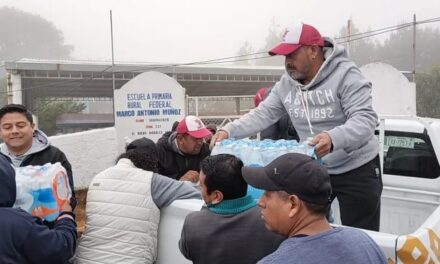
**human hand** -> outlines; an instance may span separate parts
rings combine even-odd
[[[315,136],[309,143],[310,145],[315,147],[315,152],[318,157],[322,157],[326,155],[331,152],[332,148],[332,142],[331,138],[329,134],[325,132],[322,132]]]
[[[212,136],[210,143],[210,148],[211,150],[214,146],[216,142],[219,142],[223,140],[223,139],[227,139],[229,137],[228,132],[227,132],[223,130],[218,130],[215,135]]]
[[[189,181],[195,183],[197,183],[199,179],[199,171],[189,170],[178,180],[183,181]]]
[[[69,200],[68,200],[61,206],[60,211],[61,212],[72,212],[73,210],[70,204]]]
[[[60,214],[56,220],[57,221],[58,221],[64,218],[68,218],[74,221],[75,221],[75,214],[72,212],[73,210],[69,200],[67,200],[60,208]]]

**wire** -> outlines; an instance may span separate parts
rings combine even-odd
[[[244,55],[214,59],[203,61],[194,62],[188,63],[176,64],[160,65],[151,67],[151,66],[133,69],[129,71],[116,71],[113,73],[124,73],[129,72],[133,73],[140,72],[147,70],[153,70],[166,68],[179,66],[192,65],[203,65],[225,63],[253,60],[262,59],[270,57],[269,55],[252,58],[245,59],[231,60],[225,60],[228,59],[246,57],[253,56],[251,55],[268,54],[265,52],[259,52],[255,53],[249,54]],[[86,78],[61,81],[45,84],[23,88],[24,89],[13,90],[10,92],[18,92],[22,91],[48,87],[64,84],[80,82],[76,87],[69,88],[66,92],[70,93],[74,88],[82,86],[85,83],[98,77],[88,77]],[[112,72],[105,72],[112,67],[110,66],[98,73],[102,77],[104,73],[112,74]],[[0,94],[4,93],[8,93],[8,91],[0,91]]]
[[[116,73],[135,73],[147,70],[153,70],[180,66],[201,65],[208,65],[225,63],[254,60],[262,59],[272,57],[269,56],[251,57],[252,56],[267,54],[267,52],[257,52],[248,54],[226,57],[215,59],[205,60],[185,63],[149,65],[150,66],[136,68],[128,71],[124,70],[113,72]],[[390,26],[361,33],[357,33],[346,36],[335,38],[335,40],[347,39],[348,40],[336,42],[342,44],[355,41],[362,39],[367,38],[413,26],[414,26],[414,22],[410,23],[406,23],[394,26]],[[88,78],[60,81],[57,82],[34,86],[23,89],[10,91],[15,92],[54,86],[56,85],[80,82],[79,84],[66,91],[70,93],[74,89],[81,86],[85,83],[96,78],[97,77],[88,77]],[[440,22],[440,17],[437,17],[419,21],[418,20],[415,24],[425,24],[429,23]],[[102,78],[104,73],[112,74],[112,72],[108,72],[106,71],[112,67],[110,66],[99,72]],[[8,91],[0,91],[0,93],[8,93]],[[238,59],[244,57],[250,57],[246,59]],[[0,67],[5,66],[3,63]],[[16,60],[12,62],[19,61]],[[351,38],[356,37],[358,38]]]
[[[349,39],[348,40],[339,42],[337,43],[345,43],[358,40],[365,38],[367,38],[381,34],[387,33],[393,31],[399,30],[405,28],[414,26],[413,22],[409,23],[406,23],[394,26],[391,26],[375,30],[373,30],[361,33],[357,33],[346,36],[335,38],[335,40],[345,39]],[[438,22],[440,22],[440,17],[435,17],[437,18],[425,19],[427,20],[416,21],[415,25],[431,23]],[[360,36],[362,37],[351,39],[351,38],[356,36]]]

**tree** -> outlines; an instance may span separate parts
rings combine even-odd
[[[65,113],[78,113],[84,110],[86,107],[84,103],[79,103],[71,101],[53,101],[49,99],[40,98],[36,103],[37,109],[38,127],[43,131],[49,136],[56,134],[58,131],[56,127],[56,119],[60,116]]]
[[[247,41],[246,40],[242,47],[241,46],[238,52],[238,56],[240,56],[234,64],[247,66],[253,65],[253,62],[251,60],[254,56],[248,54],[254,54],[254,50],[251,44]],[[245,56],[245,55],[249,55],[250,56]]]
[[[440,118],[440,108],[438,102],[440,95],[440,64],[432,69],[430,73],[420,73],[416,75],[417,99],[417,114],[420,116],[431,117],[436,118]]]
[[[7,104],[7,79],[5,78],[0,78],[0,106]]]
[[[54,24],[38,15],[31,14],[14,8],[6,7],[0,8],[0,36],[4,36],[0,40],[0,62],[18,60],[24,58],[49,59],[69,59],[73,50],[73,46],[64,44],[64,38],[62,32],[54,26]],[[37,107],[38,111],[39,127],[49,135],[54,135],[57,131],[55,121],[59,115],[70,112],[77,113],[82,111],[86,105],[73,102],[50,102],[37,99]],[[5,92],[7,88],[6,78],[3,77],[5,73],[3,69],[0,69],[0,103],[5,105],[7,96]]]
[[[55,27],[52,23],[42,17],[13,8],[8,7],[0,8],[0,36],[4,36],[0,40],[0,61],[9,61],[24,58],[55,59],[68,59],[73,49],[71,45],[65,45],[62,32]]]
[[[254,56],[255,60],[255,65],[261,65],[282,66],[284,63],[284,58],[278,56],[274,56],[270,57],[267,53],[268,51],[281,41],[282,31],[279,25],[275,22],[274,18],[270,27],[269,27],[267,35],[265,39],[265,45],[261,48],[257,50],[258,55]],[[248,54],[254,53],[251,45],[247,40],[240,49],[238,53],[239,56],[243,55]],[[248,62],[248,66],[252,64],[252,62]],[[235,64],[244,65],[238,62]]]
[[[440,52],[438,48],[440,45],[440,32],[438,28],[416,26],[416,89],[417,115],[422,116],[440,118],[440,107],[437,102],[440,97]],[[385,62],[402,71],[413,71],[413,27],[405,27],[391,32],[382,43],[369,38],[359,40],[350,42],[350,56],[359,66],[369,62],[378,61]],[[341,35],[346,34],[346,28],[341,28]],[[352,34],[358,33],[358,30],[353,26]],[[354,39],[360,36],[353,36]]]
[[[368,63],[373,62],[378,60],[377,53],[377,49],[380,43],[375,40],[371,38],[366,37],[360,33],[360,31],[353,22],[351,25],[351,29],[349,34],[346,26],[342,27],[338,36],[335,38],[336,42],[347,47],[348,47],[348,52],[350,59],[354,61],[358,66],[361,66]]]
[[[268,51],[278,44],[281,40],[284,29],[281,29],[280,25],[276,23],[275,19],[272,19],[272,22],[265,39],[265,45],[260,49],[257,51],[263,53],[260,57],[265,55],[269,56],[267,53]],[[256,60],[256,65],[265,65],[280,66],[284,65],[284,58],[281,56],[272,56],[262,59],[260,59]]]
[[[408,27],[391,32],[379,50],[379,54],[383,59],[383,61],[392,65],[400,70],[411,71],[413,68],[413,27]],[[416,26],[416,71],[427,71],[429,72],[432,67],[440,63],[440,52],[438,48],[440,45],[440,29],[427,26],[426,27]]]

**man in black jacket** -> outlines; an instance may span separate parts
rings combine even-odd
[[[0,222],[2,226],[0,229],[0,263],[18,264],[37,263],[57,264],[66,263],[73,255],[75,250],[77,237],[76,230],[76,226],[71,206],[67,202],[62,206],[60,215],[55,222],[53,229],[50,229],[42,223],[41,219],[37,218],[18,208],[11,208],[16,199],[16,192],[15,173],[13,168],[4,156],[0,153]]]
[[[169,133],[165,133],[157,142],[159,161],[159,174],[178,180],[184,180],[193,182],[197,182],[199,178],[200,163],[205,157],[210,155],[209,145],[203,139],[212,134],[205,126],[201,120],[195,116],[188,116],[179,122],[175,132]]]
[[[59,162],[66,170],[69,179],[69,183],[72,193],[71,205],[74,208],[76,204],[72,172],[71,166],[64,153],[57,148],[51,145],[46,135],[41,131],[35,128],[32,115],[23,105],[15,104],[10,104],[0,108],[0,136],[4,143],[0,144],[0,153],[6,156],[15,167],[21,167],[29,165],[43,165],[47,163],[54,163]]]
[[[300,141],[299,136],[294,127],[292,123],[288,114],[285,114],[274,124],[268,127],[260,132],[260,140],[266,139],[279,140],[279,139],[292,140]],[[273,87],[268,88],[260,88],[254,98],[254,102],[256,108],[259,104],[268,97]]]

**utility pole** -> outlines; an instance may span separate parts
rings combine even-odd
[[[347,54],[350,55],[350,47],[351,31],[351,19],[352,18],[348,19],[347,24],[347,43],[346,47],[347,51]]]
[[[114,62],[114,55],[113,36],[113,31],[112,14],[112,10],[110,10],[110,20],[111,38],[111,45],[112,63],[112,84],[113,98],[112,102],[113,108],[113,122],[115,122],[115,85],[115,81]]]
[[[112,14],[112,10],[110,10],[110,20],[111,38],[111,44],[112,62],[112,85],[114,91],[115,89],[115,81],[114,64],[114,54],[113,37],[113,31]]]
[[[416,14],[414,14],[413,17],[413,79],[412,77],[414,84],[416,81],[416,23]]]

